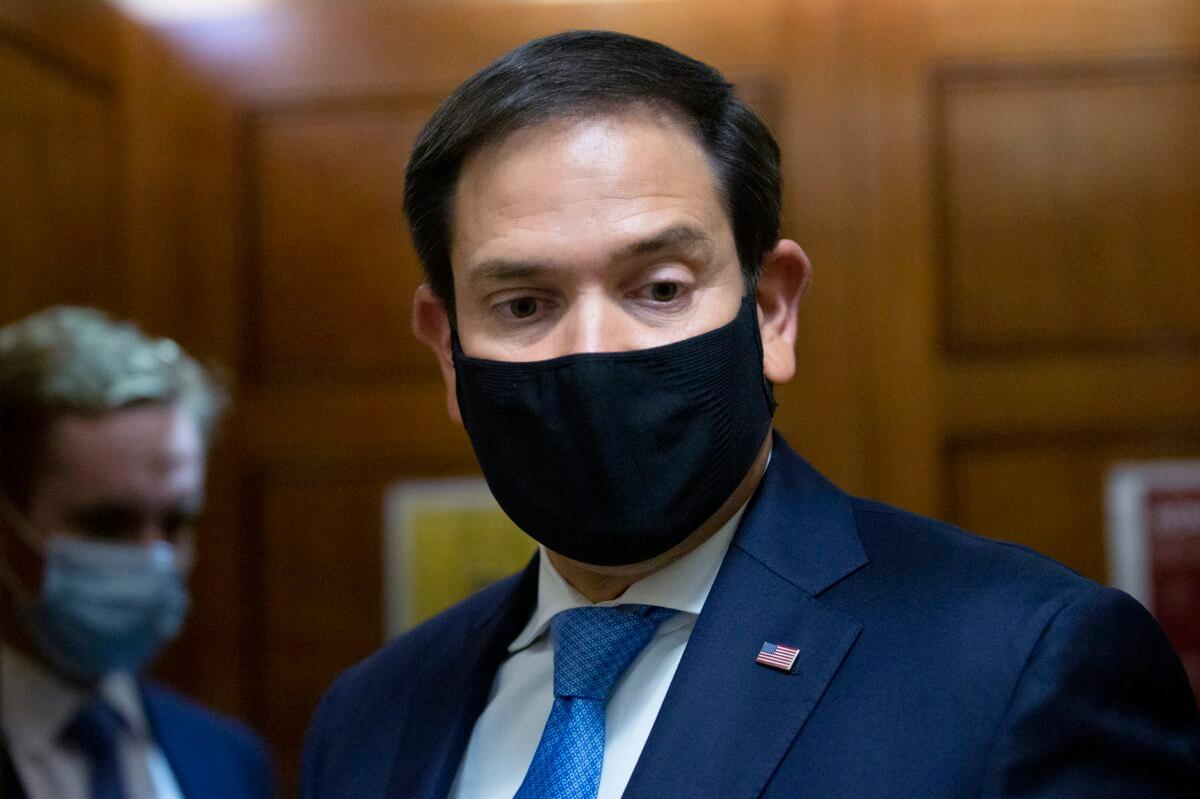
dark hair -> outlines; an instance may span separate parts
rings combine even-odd
[[[669,112],[692,129],[711,163],[734,236],[738,256],[747,286],[755,285],[763,258],[779,240],[781,190],[778,145],[762,121],[742,102],[717,70],[654,41],[608,31],[570,31],[533,40],[511,51],[467,79],[437,109],[418,137],[406,171],[404,206],[416,251],[423,264],[428,282],[454,317],[454,291],[449,252],[453,233],[453,199],[462,163],[470,154],[522,128],[559,118],[592,116],[640,107]]]

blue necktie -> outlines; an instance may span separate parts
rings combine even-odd
[[[88,759],[91,787],[91,799],[124,799],[125,795],[122,779],[118,745],[118,736],[124,724],[122,717],[111,705],[100,699],[94,699],[84,706],[63,731],[62,740],[80,751]]]
[[[677,611],[636,604],[615,607],[581,607],[560,612],[551,619],[550,627],[555,647],[554,672],[554,702],[542,736],[530,766],[514,799],[595,799],[599,786],[605,743],[605,706],[618,679],[649,641],[661,623]]]

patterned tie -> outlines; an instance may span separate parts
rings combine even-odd
[[[555,646],[554,702],[542,736],[528,771],[514,799],[595,799],[598,791],[605,745],[605,706],[618,679],[653,636],[660,624],[677,611],[638,604],[614,607],[582,607],[559,612],[549,622]]]
[[[91,799],[125,799],[122,779],[118,748],[118,736],[124,725],[123,719],[113,707],[97,697],[85,705],[62,732],[62,740],[82,753],[88,759],[91,785]]]

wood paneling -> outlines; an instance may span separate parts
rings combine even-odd
[[[1189,456],[1200,450],[1200,427],[1121,431],[1107,430],[1026,436],[952,439],[946,453],[948,503],[951,516],[960,524],[982,534],[1031,547],[1102,583],[1109,579],[1105,540],[1106,520],[1104,515],[1106,482],[1109,469],[1119,461]]]
[[[116,311],[122,310],[122,254],[123,158],[120,123],[121,109],[113,76],[91,72],[30,41],[10,37],[0,28],[0,195],[0,319],[11,320],[52,304],[67,303],[93,305]]]
[[[346,475],[342,469],[310,471],[280,468],[265,472],[258,482],[252,510],[260,524],[255,560],[258,589],[255,675],[254,716],[285,755],[281,766],[286,775],[294,774],[304,728],[326,686],[352,652],[361,658],[379,645],[382,613],[380,522],[381,481]]]
[[[833,2],[797,3],[792,0],[742,0],[736,9],[714,0],[648,0],[553,3],[524,0],[456,0],[449,2],[290,3],[236,20],[222,20],[173,26],[161,31],[202,73],[246,104],[285,99],[303,100],[354,93],[441,89],[454,86],[474,69],[464,69],[468,60],[477,68],[529,38],[571,28],[622,30],[658,39],[687,53],[703,53],[713,65],[730,73],[772,71],[798,56],[799,43],[808,43],[812,32],[798,28],[788,30],[788,16],[797,5],[818,18],[828,13]]]
[[[228,370],[238,363],[245,339],[237,296],[242,285],[242,210],[239,204],[236,146],[237,116],[231,104],[196,76],[194,68],[179,59],[158,33],[129,23],[123,27],[129,166],[129,211],[125,222],[129,243],[129,310],[148,327],[174,336],[191,352]]]
[[[783,235],[800,243],[813,264],[813,282],[800,308],[797,342],[797,376],[777,389],[776,426],[815,466],[845,489],[861,494],[873,490],[871,477],[876,456],[869,380],[869,344],[875,322],[865,305],[871,300],[865,289],[872,241],[870,222],[861,200],[876,177],[867,136],[871,128],[864,89],[868,72],[859,62],[863,54],[853,2],[787,2],[785,17],[779,21],[785,52],[775,73],[778,102],[771,123],[783,155]]]
[[[928,0],[894,4],[861,0],[853,11],[865,54],[858,60],[862,127],[870,132],[863,156],[872,175],[858,210],[867,236],[864,291],[874,333],[867,349],[871,493],[906,507],[974,524],[995,509],[949,493],[956,468],[946,456],[961,435],[1021,439],[1070,430],[1192,429],[1197,423],[1197,337],[1200,309],[1197,167],[1197,54],[1200,50],[1200,7],[1175,3],[1075,0],[1059,3],[960,4]],[[1039,549],[1054,551],[1061,545],[1049,530],[1033,535]],[[1012,489],[1008,501],[1021,507],[1021,491]]]
[[[246,643],[253,654],[252,716],[275,746],[284,786],[295,786],[304,731],[320,698],[340,670],[376,650],[383,640],[383,504],[386,487],[402,476],[439,474],[439,470],[410,462],[399,452],[394,459],[291,460],[257,466],[246,494],[249,517],[255,519],[255,551],[250,567],[254,580],[255,621]]]
[[[120,16],[102,0],[5,0],[0,6],[0,37],[9,46],[16,44],[55,64],[56,71],[68,71],[110,83],[122,76],[122,50],[117,32],[120,22]]]
[[[464,429],[450,420],[446,412],[446,388],[439,377],[426,382],[378,384],[371,382],[338,386],[311,384],[301,388],[271,389],[247,393],[240,401],[234,421],[239,447],[260,457],[284,458],[288,455],[336,452],[369,458],[388,453],[400,453],[406,462],[437,469],[450,464],[465,472],[478,470]]]
[[[252,259],[248,276],[252,291],[246,307],[252,348],[246,376],[253,380],[301,382],[315,380],[437,378],[436,366],[410,332],[410,300],[424,277],[410,245],[402,208],[403,175],[407,156],[420,129],[440,98],[421,95],[328,101],[308,107],[282,107],[255,111],[248,133]]]
[[[1136,357],[1129,355],[1077,358],[1061,355],[1051,358],[1024,358],[1004,362],[1000,369],[991,361],[956,362],[940,374],[940,404],[950,433],[970,435],[1001,431],[1044,431],[1085,427],[1089,429],[1125,429],[1149,424],[1168,425],[1197,417],[1197,398],[1200,394],[1200,362],[1190,359]]]
[[[936,168],[941,179],[940,259],[943,272],[943,340],[952,358],[1066,351],[1200,348],[1200,168],[1200,59],[1166,59],[1078,63],[959,65],[939,71],[934,79]]]

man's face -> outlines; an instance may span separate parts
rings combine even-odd
[[[460,342],[466,354],[487,359],[517,361],[541,360],[574,353],[627,351],[672,343],[716,328],[734,319],[744,290],[731,227],[719,199],[717,183],[700,145],[683,126],[666,118],[630,112],[622,115],[559,121],[524,129],[472,155],[463,166],[455,195],[454,234],[451,250]]]
[[[466,355],[489,360],[534,361],[581,353],[629,351],[670,344],[714,330],[736,318],[745,290],[731,226],[704,150],[685,126],[664,115],[631,111],[620,114],[557,120],[522,129],[466,158],[455,188],[451,252],[459,341]],[[794,376],[798,303],[809,282],[809,261],[795,242],[781,239],[764,258],[756,296],[764,376],[775,384]],[[769,446],[764,440],[758,461],[716,514],[676,546],[656,558],[627,566],[603,567],[571,562],[551,551],[556,566],[630,579],[661,567],[704,540],[749,497],[764,469]],[[414,299],[414,331],[437,355],[446,386],[449,415],[460,422],[449,318],[441,300],[427,283],[419,288]]]
[[[29,521],[41,534],[60,533],[98,540],[131,543],[147,543],[157,540],[174,541],[187,534],[202,505],[205,453],[203,441],[194,418],[183,408],[165,405],[136,406],[95,417],[67,416],[54,421],[47,437],[42,470],[33,483],[26,511]]]

